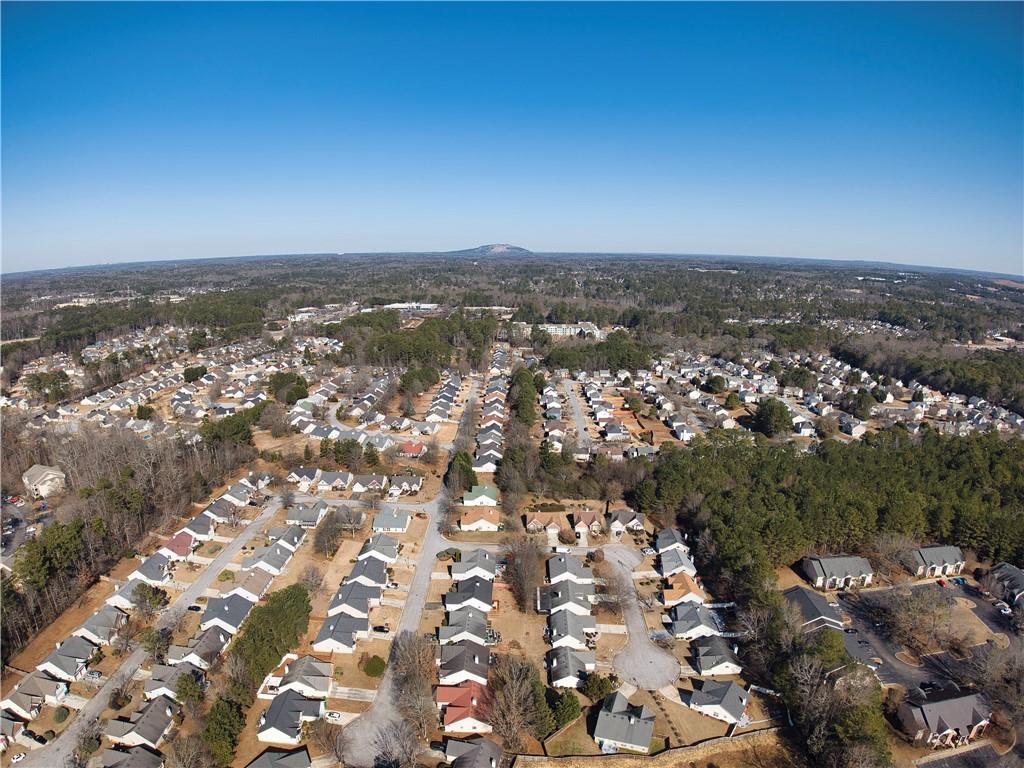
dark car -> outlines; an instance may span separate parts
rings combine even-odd
[[[187,606],[187,610],[193,612],[201,612],[203,609],[201,605],[195,604]]]

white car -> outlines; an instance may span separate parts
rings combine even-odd
[[[339,711],[333,710],[326,710],[324,713],[324,719],[329,722],[336,723],[340,723],[343,719],[343,713]]]
[[[11,761],[12,763],[16,763],[20,762],[25,759],[26,753],[22,752],[16,754],[12,756]]]

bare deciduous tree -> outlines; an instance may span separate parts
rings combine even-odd
[[[527,612],[532,608],[536,588],[540,585],[543,572],[543,552],[538,543],[525,535],[511,537],[506,543],[504,552],[507,562],[504,578],[508,584],[520,611]]]
[[[521,656],[510,654],[499,656],[490,671],[490,678],[482,708],[495,732],[504,739],[507,749],[514,751],[522,746],[521,735],[529,726],[534,716],[535,703],[534,696],[534,683],[536,672],[531,663]]]
[[[376,768],[413,768],[416,764],[416,758],[420,747],[418,738],[411,724],[403,720],[399,721],[377,731],[373,742],[374,748],[377,753],[374,763]]]

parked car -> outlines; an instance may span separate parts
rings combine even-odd
[[[11,763],[18,763],[25,759],[26,753],[22,752],[13,755],[11,759]]]
[[[85,677],[90,680],[98,680],[102,679],[102,674],[97,670],[90,670],[86,672]]]
[[[324,713],[324,719],[329,722],[336,723],[340,723],[343,719],[343,713],[339,711],[333,710],[326,710]]]
[[[187,611],[196,612],[201,612],[203,609],[203,607],[197,604],[192,604],[187,607]]]
[[[643,555],[647,556],[651,556],[655,554],[655,550],[651,547],[647,546],[643,546],[640,551]]]

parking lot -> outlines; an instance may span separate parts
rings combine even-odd
[[[885,635],[884,628],[872,619],[864,601],[870,601],[872,595],[878,595],[881,590],[863,593],[858,601],[845,594],[837,597],[838,610],[850,622],[844,633],[844,644],[850,656],[871,667],[883,685],[899,685],[909,688],[934,681],[941,671],[957,663],[950,655],[944,652],[927,655],[920,666],[905,662],[896,655],[905,649]],[[967,599],[972,605],[971,611],[992,634],[1004,634],[1013,642],[1020,642],[1019,638],[1010,631],[1008,619],[994,607],[993,602],[982,597],[966,579],[959,579],[957,583],[949,581],[944,588],[935,582],[925,582],[911,586],[911,590],[952,590],[955,597]]]

